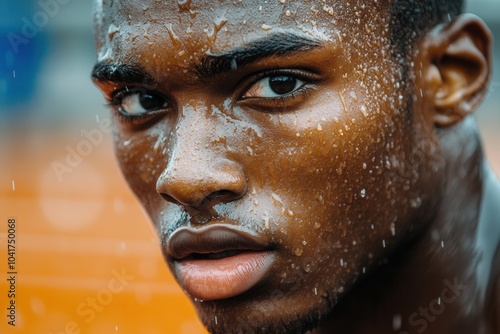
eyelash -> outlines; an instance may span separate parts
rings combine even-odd
[[[315,90],[317,85],[320,81],[319,75],[308,70],[294,69],[275,69],[267,71],[261,72],[246,79],[245,78],[243,88],[239,93],[239,103],[263,110],[276,109],[280,110],[290,108],[302,102],[306,99],[308,94]],[[259,97],[241,98],[250,88],[261,80],[267,77],[274,77],[276,76],[289,76],[304,81],[303,87],[282,96],[265,98]],[[291,106],[289,102],[293,101]]]
[[[144,91],[144,89],[140,88],[125,86],[124,88],[120,88],[115,90],[108,99],[107,107],[113,110],[117,118],[118,116],[119,123],[132,128],[139,128],[147,126],[150,122],[158,117],[162,113],[162,109],[155,112],[146,113],[133,115],[127,114],[122,111],[120,106],[125,98],[134,94],[135,94],[139,91]]]

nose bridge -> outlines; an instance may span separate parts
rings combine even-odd
[[[185,105],[181,108],[176,126],[172,135],[171,146],[169,148],[171,158],[168,163],[169,165],[178,160],[181,161],[189,160],[189,157],[193,158],[202,154],[201,147],[207,140],[215,125],[214,122],[208,113],[208,106],[198,101],[196,104],[192,103]]]
[[[214,141],[214,136],[221,136],[217,133],[218,123],[223,121],[224,117],[217,117],[209,105],[198,102],[184,105],[179,113],[178,121],[169,141],[169,159],[166,166],[157,181],[157,192],[168,200],[184,205],[197,207],[201,205],[209,199],[217,198],[219,202],[234,200],[242,196],[246,190],[246,179],[241,165],[234,158],[230,159],[226,155],[227,149],[219,142]]]

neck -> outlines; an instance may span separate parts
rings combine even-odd
[[[500,184],[484,161],[473,120],[466,121],[440,135],[447,166],[443,175],[448,180],[442,193],[443,200],[433,220],[417,238],[399,248],[386,264],[378,268],[368,277],[351,291],[335,308],[329,317],[312,333],[420,333],[424,331],[428,333],[486,333],[492,325],[486,313],[491,311],[488,297],[495,288],[496,278],[500,269],[499,261],[494,262],[500,240],[500,233],[498,199],[500,195]]]

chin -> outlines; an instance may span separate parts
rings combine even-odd
[[[296,300],[284,296],[274,299],[258,300],[258,294],[250,291],[237,297],[223,300],[198,302],[193,302],[199,318],[210,333],[214,334],[253,333],[257,334],[278,333],[305,333],[317,327],[320,323],[330,312],[334,304],[330,298],[322,298],[320,302],[300,298]]]

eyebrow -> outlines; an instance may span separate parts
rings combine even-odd
[[[267,36],[231,50],[216,54],[203,56],[200,62],[196,67],[196,72],[200,78],[208,79],[230,71],[242,66],[255,62],[262,59],[274,56],[281,56],[302,51],[308,51],[324,45],[320,40],[289,32],[279,32]]]
[[[133,63],[113,63],[109,61],[103,61],[96,63],[92,71],[91,76],[93,80],[101,82],[118,82],[128,84],[140,84],[138,83],[153,85],[155,81],[153,77],[140,65]]]
[[[308,51],[323,46],[322,41],[294,33],[288,32],[278,32],[250,42],[245,45],[239,46],[231,50],[223,52],[219,54],[210,54],[204,55],[194,69],[195,74],[202,80],[210,79],[235,69],[263,59],[275,56],[281,56],[303,51]],[[91,76],[95,81],[106,82],[118,82],[128,84],[148,84],[153,85],[155,81],[152,75],[147,72],[143,67],[138,64],[132,63],[113,63],[109,61],[101,61],[94,66]]]

